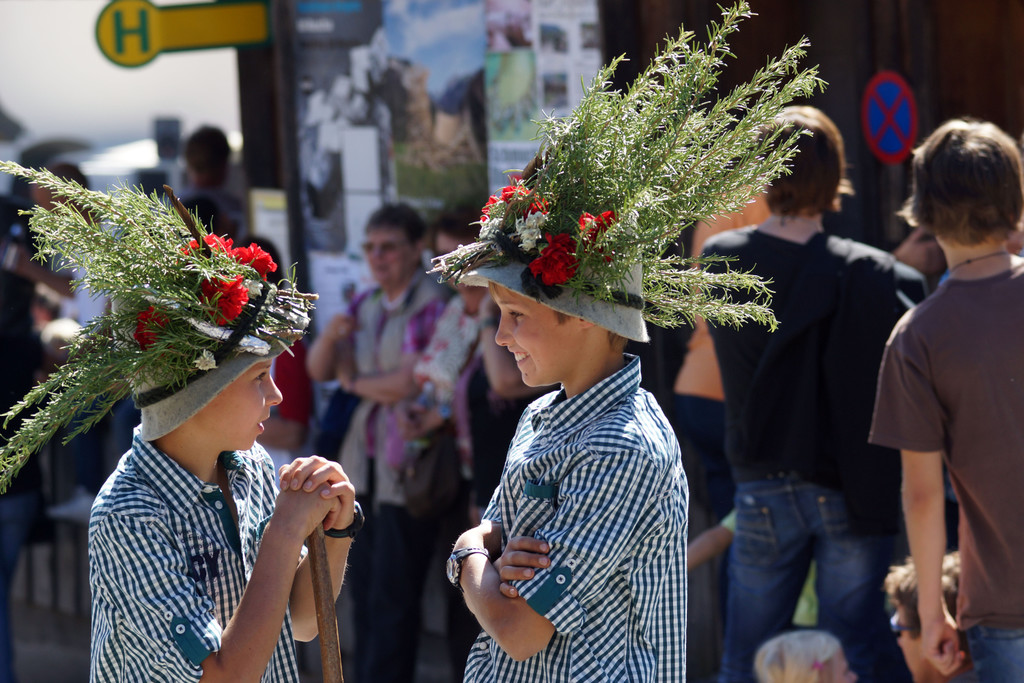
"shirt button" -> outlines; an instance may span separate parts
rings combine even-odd
[[[563,574],[558,574],[555,578],[556,583],[560,585],[565,584],[566,580],[566,576]]]
[[[173,619],[173,613],[169,611],[168,611],[164,613],[164,615],[165,619],[169,620]]]
[[[178,624],[175,628],[175,632],[179,635],[184,635],[186,630],[185,625],[183,624]]]
[[[222,501],[216,501],[215,504],[216,509],[220,510],[223,509],[224,505]]]

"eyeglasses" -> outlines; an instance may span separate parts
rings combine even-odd
[[[891,617],[890,624],[891,631],[892,631],[898,639],[903,632],[916,632],[918,629],[905,626],[899,623],[899,612],[894,612]]]

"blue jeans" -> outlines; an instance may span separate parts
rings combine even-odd
[[[738,483],[735,501],[737,515],[735,537],[731,548],[730,575],[724,655],[720,677],[720,683],[754,683],[753,662],[757,648],[767,639],[791,628],[792,616],[812,558],[817,564],[816,591],[819,603],[818,627],[841,639],[847,659],[862,683],[891,683],[911,680],[888,626],[881,587],[892,558],[894,538],[887,536],[855,536],[849,531],[846,506],[840,491],[809,483],[791,474],[763,480]]]
[[[1024,629],[1012,629],[994,628],[977,625],[967,630],[966,634],[975,670],[981,683],[1016,683],[1024,680]]]
[[[0,683],[14,683],[12,637],[10,625],[10,607],[9,594],[20,551],[31,528],[39,507],[39,495],[34,492],[0,496]]]

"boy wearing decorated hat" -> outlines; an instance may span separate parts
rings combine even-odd
[[[531,404],[521,420],[500,483],[480,525],[461,536],[449,561],[449,579],[460,589],[485,631],[474,644],[467,665],[466,680],[529,680],[539,670],[565,669],[570,680],[589,680],[600,670],[612,680],[628,680],[627,671],[648,669],[649,679],[684,680],[685,657],[687,485],[678,443],[662,411],[650,394],[640,388],[640,360],[623,352],[627,338],[646,342],[644,324],[637,309],[581,298],[578,306],[567,293],[563,301],[530,297],[515,280],[522,265],[478,267],[463,282],[487,283],[501,314],[495,341],[513,353],[527,386],[561,385],[561,389]],[[621,647],[625,642],[647,641],[650,651]]]
[[[14,412],[38,406],[0,451],[1,489],[30,455],[64,426],[85,430],[130,392],[143,415],[132,445],[95,499],[89,526],[90,583],[93,595],[90,681],[299,681],[293,639],[311,640],[318,632],[309,559],[304,556],[303,540],[322,524],[333,586],[340,587],[348,551],[361,520],[351,484],[339,465],[316,457],[298,459],[280,470],[280,492],[268,454],[256,441],[272,408],[283,400],[270,374],[271,361],[303,334],[314,297],[268,282],[265,275],[278,267],[260,247],[235,247],[230,240],[204,234],[183,211],[176,213],[157,200],[126,189],[112,195],[88,191],[43,171],[29,171],[4,161],[1,169],[34,181],[69,201],[35,212],[31,221],[43,254],[61,254],[85,267],[88,287],[116,301],[113,310],[90,323],[71,346],[68,363],[30,393]],[[109,232],[93,217],[119,228]],[[73,206],[89,210],[89,219]]]
[[[766,79],[723,109],[692,90],[694,81],[713,88],[707,66],[720,56],[742,10],[734,8],[711,33],[708,61],[694,58],[687,33],[670,44],[625,95],[609,90],[613,65],[601,73],[571,118],[541,122],[544,147],[519,180],[491,197],[484,207],[479,240],[437,259],[440,275],[465,284],[487,286],[501,313],[495,340],[513,354],[527,386],[561,385],[529,406],[521,418],[501,478],[479,525],[460,536],[448,561],[448,576],[484,629],[469,652],[465,681],[685,681],[687,482],[676,437],[655,398],[640,387],[640,362],[624,351],[627,341],[648,342],[645,320],[668,326],[706,315],[723,324],[773,320],[762,299],[742,306],[723,301],[722,290],[744,286],[764,296],[764,284],[743,274],[707,275],[666,251],[686,223],[714,213],[779,171],[788,144],[772,149],[755,134],[788,98],[812,89],[816,80],[806,71],[785,82],[798,54],[793,51],[769,66]]]

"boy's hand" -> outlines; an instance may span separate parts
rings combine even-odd
[[[535,575],[535,568],[547,568],[550,564],[550,559],[546,556],[551,548],[547,542],[528,536],[518,536],[509,540],[501,555],[494,563],[494,567],[498,572],[501,579],[499,590],[505,597],[512,598],[519,597],[518,591],[508,582],[516,580],[529,580]]]
[[[288,492],[316,493],[325,502],[330,502],[330,507],[321,517],[324,529],[345,529],[353,522],[354,513],[355,490],[338,462],[326,460],[318,455],[305,458],[299,458],[280,468],[281,494]]]
[[[955,625],[949,617],[943,617],[942,619],[928,622],[922,621],[922,648],[926,657],[936,669],[945,674],[950,675],[963,664],[965,654],[959,650],[959,637]]]

